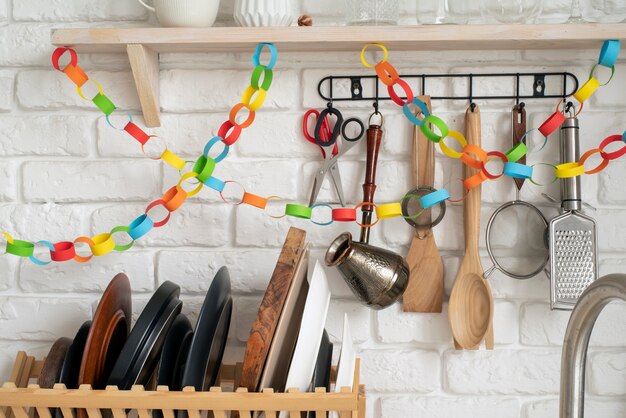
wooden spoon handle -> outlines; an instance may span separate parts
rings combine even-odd
[[[435,152],[435,147],[433,142],[427,139],[427,138],[417,126],[414,130],[413,155],[413,162],[414,180],[414,186],[423,186],[434,187],[434,176],[435,166],[434,162]],[[430,111],[431,107],[430,96],[420,96],[419,99],[422,100]]]
[[[380,125],[370,125],[367,130],[366,134],[367,138],[367,155],[365,181],[363,185],[363,202],[368,202],[373,203],[374,199],[374,195],[376,188],[376,173],[379,149],[381,144],[383,133]],[[369,242],[370,225],[374,208],[372,205],[363,205],[361,209],[362,213],[362,223],[360,237],[360,242],[365,243]]]
[[[423,186],[434,187],[435,161],[435,148],[434,143],[427,138],[417,126],[414,128],[413,155],[413,165],[414,185],[417,187]],[[420,217],[420,222],[430,223],[432,221],[431,210],[427,209]],[[430,96],[422,96],[418,98],[425,103],[429,112],[431,109]]]
[[[383,132],[380,126],[376,125],[370,125],[367,130],[367,153],[366,168],[365,181],[363,185],[363,202],[373,202],[375,190],[376,190],[376,173],[379,149],[380,148]],[[361,208],[363,212],[372,212],[374,208],[370,205],[365,205]]]
[[[464,203],[465,248],[467,253],[473,253],[478,256],[480,224],[481,186],[479,185],[469,191]],[[474,106],[473,111],[471,107],[467,109],[465,116],[466,135],[467,143],[481,146],[481,140],[480,111],[478,106]],[[478,173],[480,170],[464,165],[464,173],[466,179]]]

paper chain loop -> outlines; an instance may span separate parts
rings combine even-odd
[[[464,181],[465,188],[469,190],[487,180],[496,180],[504,176],[529,179],[535,184],[540,184],[532,178],[534,166],[529,166],[516,162],[528,153],[528,148],[523,142],[505,153],[494,151],[488,152],[476,145],[468,145],[464,136],[460,133],[449,129],[445,121],[430,113],[424,103],[414,96],[410,87],[399,75],[397,70],[387,60],[389,54],[385,46],[374,43],[365,45],[361,52],[361,61],[365,67],[374,68],[380,81],[387,86],[389,95],[393,102],[402,107],[403,113],[410,122],[417,126],[430,141],[438,143],[442,152],[450,158],[460,159],[465,165],[482,171]],[[595,174],[607,167],[609,162],[626,154],[626,144],[616,151],[606,153],[605,148],[613,142],[626,143],[626,132],[621,135],[612,135],[603,140],[598,148],[590,150],[583,154],[579,161],[555,166],[544,163],[534,164],[553,167],[555,176],[554,181],[559,178],[567,178],[587,174]],[[587,81],[573,96],[580,104],[577,116],[582,109],[584,102],[599,88],[608,84],[613,77],[620,46],[620,40],[606,40],[603,45],[598,62],[593,67]],[[566,116],[559,108],[563,101],[562,99],[557,106],[557,110],[536,129],[544,138],[542,149],[547,142],[548,136],[557,130],[566,120]],[[371,46],[379,48],[384,54],[383,59],[373,66],[365,60],[365,52]],[[602,84],[594,77],[598,66],[608,67],[612,72],[608,80]],[[495,174],[488,171],[485,165],[493,158],[501,159],[504,171]],[[602,162],[594,168],[587,170],[583,163],[595,152],[600,154]],[[451,138],[460,145],[461,151],[455,151],[446,144],[446,138]],[[409,107],[409,103],[417,106],[424,116],[421,120],[415,116]],[[405,93],[406,101],[397,94],[396,85]],[[531,129],[523,135],[525,136],[535,129]]]
[[[273,44],[262,43],[257,46],[252,58],[254,68],[250,84],[243,93],[241,102],[233,106],[226,121],[219,127],[217,135],[207,142],[201,155],[195,162],[191,171],[183,174],[186,162],[163,144],[153,141],[159,150],[156,160],[160,159],[181,172],[181,179],[161,197],[148,205],[145,211],[127,226],[115,226],[110,232],[88,237],[79,237],[74,240],[54,243],[43,240],[33,243],[13,238],[8,232],[0,232],[6,240],[6,253],[27,258],[38,265],[74,260],[82,263],[87,262],[94,256],[103,256],[114,251],[121,252],[129,250],[137,240],[155,228],[163,227],[169,221],[171,214],[183,205],[187,198],[195,195],[205,186],[217,191],[225,202],[234,205],[246,204],[265,210],[270,199],[282,199],[277,196],[262,197],[248,192],[236,181],[223,181],[213,175],[217,165],[227,156],[230,148],[239,138],[243,130],[253,123],[258,109],[262,106],[273,80],[273,69],[277,61],[277,50]],[[594,174],[605,168],[609,162],[626,154],[626,144],[616,151],[608,152],[604,149],[613,142],[626,143],[626,134],[609,136],[599,146],[584,153],[580,161],[556,166],[544,163],[527,166],[516,162],[528,152],[527,144],[521,143],[505,153],[494,151],[487,152],[476,145],[468,145],[463,134],[449,129],[445,121],[429,112],[425,104],[414,96],[410,87],[387,60],[389,51],[381,44],[367,44],[361,52],[361,60],[366,67],[374,68],[379,78],[388,88],[389,95],[396,104],[401,106],[407,119],[420,128],[428,139],[438,144],[443,153],[481,171],[463,182],[467,191],[487,180],[495,180],[505,176],[530,179],[533,183],[538,184],[532,177],[533,167],[541,165],[553,168],[555,175],[553,180],[585,174]],[[354,222],[362,226],[373,226],[381,220],[395,217],[416,218],[426,209],[445,201],[457,202],[463,199],[451,199],[449,192],[444,188],[422,196],[407,194],[398,202],[380,204],[361,202],[353,208],[334,208],[326,202],[308,206],[286,203],[284,215],[269,215],[274,218],[288,216],[309,220],[316,225],[329,225],[335,222]],[[145,155],[145,145],[158,136],[148,134],[133,122],[132,115],[127,111],[128,120],[123,127],[115,127],[109,117],[118,109],[97,81],[90,79],[78,64],[78,55],[71,48],[57,48],[52,55],[52,67],[62,72],[75,84],[80,97],[93,102],[103,113],[112,128],[125,131],[139,143]],[[573,96],[582,105],[600,87],[607,84],[613,76],[620,47],[619,41],[609,40],[604,42],[598,62],[591,71],[589,79]],[[559,110],[560,102],[556,110],[537,130],[544,136],[544,147],[548,136],[562,125],[566,116]],[[357,209],[366,205],[374,207],[377,219],[368,225],[362,225],[357,222]],[[380,48],[385,55],[375,66],[368,63],[364,54],[369,46]],[[417,199],[421,208],[414,214],[403,214],[401,203],[408,199]],[[611,68],[611,77],[603,85],[594,77],[597,65]],[[223,193],[228,184],[236,184],[242,188],[242,196],[237,199],[226,198]],[[485,166],[493,157],[503,162],[503,173],[490,173]],[[600,154],[602,162],[593,169],[586,169],[584,163],[592,154]],[[49,261],[35,255],[36,246],[43,247],[50,252]],[[313,215],[324,208],[330,212],[328,221],[319,221]],[[224,144],[221,153],[214,158],[208,154],[219,141]],[[95,89],[92,99],[88,99],[83,90],[89,80]],[[150,213],[160,206],[166,214],[156,222]],[[62,70],[58,62],[67,51],[71,61]],[[423,113],[421,120],[410,111],[409,104],[417,106]],[[261,64],[261,54],[267,47],[270,57],[267,65]],[[450,138],[459,144],[461,151],[455,151],[445,141]],[[79,243],[88,247],[86,255],[79,255]],[[405,101],[397,94],[396,84],[406,97]],[[245,108],[248,112],[243,121],[238,117]],[[120,237],[123,233],[129,237],[125,240]],[[183,186],[196,187],[188,191]]]

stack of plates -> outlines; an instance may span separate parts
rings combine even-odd
[[[123,274],[119,274],[112,280],[103,294],[92,320],[84,322],[73,339],[61,338],[54,344],[47,357],[39,377],[39,384],[43,387],[51,387],[56,383],[64,383],[68,389],[78,388],[80,384],[90,384],[97,389],[102,389],[107,385],[114,385],[123,390],[129,389],[136,384],[144,385],[148,389],[154,389],[154,384],[167,385],[172,390],[181,390],[183,386],[193,386],[198,390],[206,390],[216,383],[229,330],[232,311],[231,285],[228,270],[224,267],[217,272],[208,291],[194,331],[189,321],[181,312],[183,303],[179,298],[180,286],[166,280],[153,295],[141,313],[134,327],[130,331],[131,303],[131,293],[129,279]],[[61,411],[52,411],[55,418],[62,418]],[[87,414],[81,410],[78,414],[83,418]]]
[[[330,381],[333,347],[324,328],[329,307],[331,295],[325,270],[316,260],[309,283],[306,279],[308,260],[308,249],[305,244],[305,232],[295,228],[291,228],[284,243],[283,248],[252,327],[245,354],[240,385],[251,391],[259,391],[267,387],[280,391],[290,388],[296,388],[303,392],[319,387],[331,390]],[[344,332],[335,390],[339,392],[342,386],[352,387],[355,363],[355,356],[346,316],[344,320]]]
[[[39,377],[40,387],[48,388],[60,382],[70,389],[78,388],[80,384],[89,384],[96,389],[102,389],[108,384],[127,391],[134,385],[142,385],[149,390],[163,384],[173,391],[192,386],[197,391],[205,391],[217,383],[230,325],[233,307],[230,276],[226,267],[222,267],[213,278],[194,327],[181,311],[180,288],[174,282],[164,281],[151,297],[131,330],[131,295],[130,282],[124,273],[115,276],[103,294],[92,320],[84,322],[73,339],[63,338],[56,341],[46,359]],[[304,231],[292,227],[288,234],[251,331],[245,354],[240,385],[253,392],[272,387],[276,392],[295,387],[304,393],[319,386],[331,390],[330,380],[333,346],[325,329],[331,294],[324,268],[316,261],[309,281],[306,276],[309,257]],[[352,387],[355,363],[355,355],[346,315],[336,381],[335,392],[343,387]],[[52,417],[62,418],[61,411],[53,410]],[[186,411],[176,411],[178,418],[186,418]],[[85,411],[79,409],[78,418],[86,417]],[[155,418],[163,418],[156,411]]]
[[[179,299],[180,290],[179,286],[167,280],[156,291],[140,315],[110,373],[107,384],[114,385],[123,390],[127,390],[136,384],[145,385],[151,376],[158,361],[165,338],[176,317],[182,309],[182,303]]]

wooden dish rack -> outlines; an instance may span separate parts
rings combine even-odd
[[[140,418],[152,418],[151,411],[161,410],[164,418],[175,418],[175,410],[187,410],[189,418],[213,417],[218,418],[228,418],[231,411],[243,418],[252,418],[256,411],[263,411],[266,417],[276,418],[279,411],[286,411],[290,418],[301,418],[301,412],[314,411],[316,418],[326,418],[329,411],[338,411],[339,418],[365,418],[365,388],[360,383],[360,362],[357,358],[352,391],[347,387],[341,388],[341,392],[329,393],[323,388],[316,388],[315,392],[303,393],[291,388],[285,393],[274,393],[272,389],[265,389],[260,393],[250,393],[243,387],[233,392],[223,391],[221,387],[213,387],[207,392],[195,392],[194,387],[188,387],[179,392],[168,391],[167,386],[160,386],[155,390],[145,390],[143,386],[135,386],[129,391],[118,390],[114,385],[102,390],[92,390],[90,385],[83,385],[78,389],[69,390],[59,383],[52,389],[41,389],[38,385],[29,383],[31,379],[36,378],[44,362],[19,351],[9,381],[0,388],[0,418],[49,418],[53,418],[49,408],[60,408],[64,418],[74,418],[76,408],[85,409],[90,418],[103,418],[102,410],[110,410],[112,418],[124,418],[136,416]],[[240,367],[232,365],[223,365],[220,371],[220,384],[226,384],[238,381]],[[336,378],[336,370],[333,369],[332,380]]]

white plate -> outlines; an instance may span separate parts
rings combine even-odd
[[[316,361],[322,338],[331,296],[326,275],[322,266],[317,259],[312,273],[307,297],[298,336],[287,379],[286,388],[297,388],[302,392],[308,391],[313,375]]]
[[[342,387],[349,387],[352,391],[356,359],[356,355],[352,337],[350,332],[348,315],[346,313],[344,317],[342,341],[338,363],[337,372],[337,376],[335,386],[335,392],[340,392]]]
[[[342,387],[349,387],[352,391],[356,359],[355,349],[349,327],[348,315],[345,313],[341,349],[337,369],[337,375],[334,392],[340,392]],[[330,418],[338,418],[339,414],[335,411],[331,411]]]

